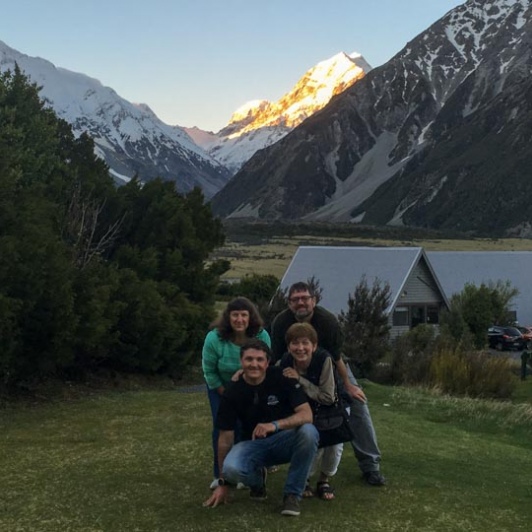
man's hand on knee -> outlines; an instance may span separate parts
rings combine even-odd
[[[362,389],[358,386],[354,385],[350,383],[348,387],[347,386],[347,390],[350,396],[359,401],[363,403],[367,403],[367,399]]]
[[[206,500],[203,504],[204,507],[210,507],[214,508],[222,504],[227,504],[229,501],[229,486],[218,486],[213,492],[210,498]]]

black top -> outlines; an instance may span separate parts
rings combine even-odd
[[[264,381],[258,385],[249,385],[241,376],[239,380],[230,384],[226,389],[222,397],[216,421],[217,428],[221,430],[234,430],[238,419],[242,425],[241,440],[250,440],[255,426],[259,423],[265,423],[285,418],[294,414],[297,406],[306,403],[308,399],[299,383],[294,379],[283,377],[281,368],[269,366]]]
[[[332,313],[320,306],[316,306],[310,323],[317,332],[319,346],[329,352],[335,361],[339,360],[341,356],[341,352],[344,339],[338,320]],[[294,313],[290,309],[286,309],[276,316],[271,325],[271,335],[273,357],[274,359],[273,363],[280,359],[287,350],[285,336],[288,329],[292,324],[297,323]]]
[[[324,363],[331,356],[327,351],[319,347],[313,355],[304,377],[314,385],[319,386]],[[333,373],[336,387],[336,391],[340,399],[348,404],[352,403],[352,399],[345,390],[342,382],[338,377],[335,365],[333,363]],[[294,367],[294,360],[291,354],[287,352],[282,356],[279,366],[283,369],[287,367]],[[314,411],[316,406],[315,401],[309,398],[309,401]]]

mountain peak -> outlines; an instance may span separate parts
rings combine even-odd
[[[271,103],[266,100],[255,99],[248,102],[239,107],[232,115],[230,119],[229,124],[238,123],[251,119],[252,119],[255,114],[261,111]]]
[[[291,90],[283,96],[276,102],[269,102],[265,100],[256,100],[246,103],[233,114],[229,127],[222,130],[220,134],[234,139],[246,133],[266,127],[282,125],[291,129],[297,126],[305,119],[324,107],[334,95],[341,93],[371,70],[370,66],[359,53],[355,52],[348,54],[340,52],[330,58],[320,62],[305,73]],[[238,123],[239,128],[231,127]]]
[[[340,52],[330,58],[319,63],[307,71],[293,88],[276,102],[270,102],[266,100],[253,100],[244,104],[234,112],[228,125],[218,132],[215,138],[197,135],[194,131],[193,138],[216,159],[227,167],[230,171],[235,172],[256,152],[278,141],[308,117],[324,107],[335,96],[360,79],[372,68],[358,52],[347,53]]]

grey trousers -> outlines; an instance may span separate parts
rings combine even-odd
[[[354,452],[359,464],[360,469],[363,473],[380,470],[381,453],[377,443],[377,439],[370,413],[367,404],[355,399],[351,405],[351,415],[355,429],[355,436],[351,443]],[[346,363],[349,381],[353,384],[359,386],[348,364]]]

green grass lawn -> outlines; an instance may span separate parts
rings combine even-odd
[[[251,504],[246,491],[236,491],[232,504],[216,509],[202,508],[211,479],[210,424],[207,401],[204,393],[178,393],[174,391],[135,391],[32,406],[12,406],[0,411],[0,530],[8,532],[23,531],[107,531],[330,531],[512,531],[532,529],[532,403],[514,404],[438,397],[421,391],[367,384],[366,388],[383,456],[382,470],[389,480],[385,488],[371,488],[362,483],[351,448],[347,446],[335,481],[336,499],[330,503],[314,499],[303,501],[300,518],[282,517],[279,512],[286,466],[268,478],[269,500]],[[532,381],[521,383],[521,397],[531,398]]]

